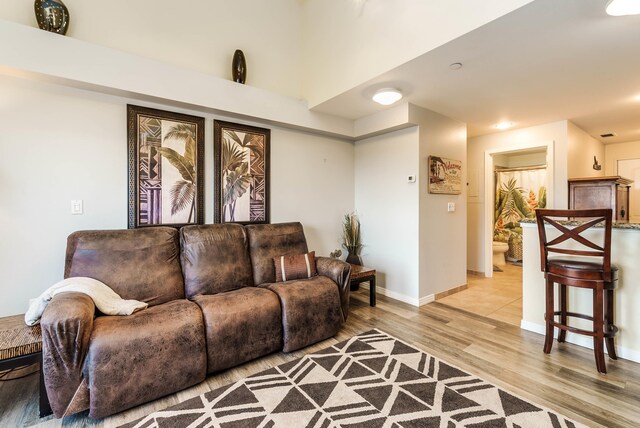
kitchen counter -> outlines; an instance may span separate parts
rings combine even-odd
[[[620,268],[618,287],[615,292],[615,324],[620,328],[615,340],[618,356],[625,359],[640,362],[640,301],[640,224],[632,223],[613,224],[611,261]],[[544,334],[545,288],[544,275],[541,271],[539,240],[536,220],[521,221],[523,232],[523,318],[521,322],[522,329]],[[569,287],[569,307],[572,312],[592,313],[592,290]],[[566,341],[593,349],[593,341],[590,337],[572,334],[568,332]],[[602,228],[595,227],[582,233],[586,238],[602,235]],[[591,329],[591,323],[577,318],[573,325],[579,327]],[[557,230],[551,226],[547,226],[547,233],[550,238],[558,236]],[[569,226],[577,226],[583,222],[559,222]]]

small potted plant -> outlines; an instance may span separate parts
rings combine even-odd
[[[363,246],[361,241],[360,224],[357,214],[354,212],[344,215],[343,226],[342,246],[346,249],[348,253],[346,258],[346,262],[357,265],[362,265],[362,260],[360,256],[360,252]]]

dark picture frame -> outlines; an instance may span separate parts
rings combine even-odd
[[[262,224],[270,222],[270,130],[263,128],[221,121],[214,121],[214,223]]]
[[[134,228],[156,226],[165,226],[180,227],[188,224],[204,224],[204,154],[205,118],[127,104],[128,142],[128,228]]]

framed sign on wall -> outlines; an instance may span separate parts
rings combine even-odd
[[[462,190],[462,162],[460,161],[434,156],[428,156],[429,177],[428,192],[434,194],[461,194]]]

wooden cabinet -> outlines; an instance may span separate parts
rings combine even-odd
[[[618,176],[609,176],[611,177],[583,178],[568,179],[569,189],[569,209],[584,209],[607,208],[613,209],[613,220],[619,223],[624,223],[629,221],[629,185],[634,181]]]

